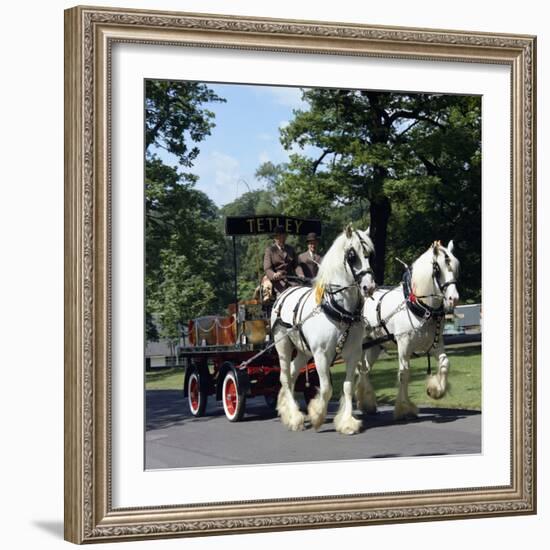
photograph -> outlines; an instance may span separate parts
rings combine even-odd
[[[482,292],[481,283],[482,203],[481,96],[471,95],[146,79],[144,84],[145,318],[145,466],[147,470],[260,464],[478,454],[482,452]]]
[[[80,6],[65,10],[65,270],[64,419],[65,539],[75,543],[107,542],[535,514],[536,510],[536,78],[536,35],[460,30],[246,16]]]

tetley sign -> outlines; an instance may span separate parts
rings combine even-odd
[[[225,230],[226,235],[243,235],[272,234],[275,227],[279,225],[283,227],[286,233],[296,235],[306,235],[311,232],[315,232],[317,235],[321,235],[321,224],[320,220],[304,219],[278,215],[267,215],[265,216],[256,216],[226,217]]]

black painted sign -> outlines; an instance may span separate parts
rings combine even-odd
[[[315,232],[317,235],[321,235],[321,224],[320,220],[305,219],[279,215],[266,215],[264,216],[256,216],[226,217],[225,226],[225,233],[230,236],[237,235],[245,235],[272,234],[276,226],[281,225],[284,229],[286,233],[294,235],[306,235],[311,232]]]

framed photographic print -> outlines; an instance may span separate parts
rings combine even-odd
[[[536,513],[535,416],[535,37],[103,8],[74,7],[65,15],[65,538],[76,543],[237,533]]]

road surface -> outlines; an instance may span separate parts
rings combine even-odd
[[[335,432],[332,423],[338,404],[330,402],[328,418],[318,433],[310,428],[300,432],[290,432],[281,423],[275,414],[268,409],[263,398],[249,399],[246,404],[246,413],[242,422],[230,423],[225,417],[221,404],[210,397],[206,416],[194,419],[188,412],[187,401],[179,390],[147,390],[146,395],[146,469],[156,469],[229,465],[278,463],[332,460],[471,454],[481,453],[481,413],[477,411],[454,410],[420,407],[419,418],[405,422],[394,422],[391,407],[383,406],[376,415],[363,415],[363,431],[350,437]]]

